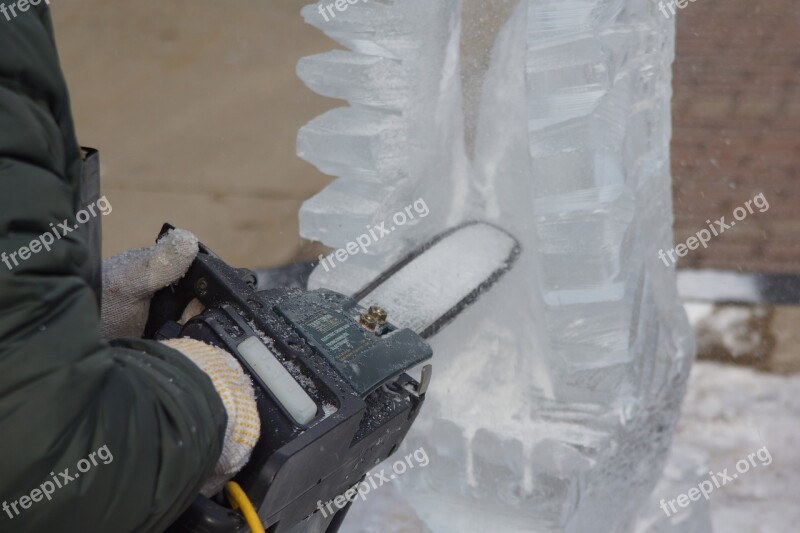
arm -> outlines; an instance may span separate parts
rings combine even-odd
[[[0,264],[0,431],[4,438],[0,455],[0,499],[9,503],[0,510],[0,531],[105,531],[136,532],[163,531],[193,499],[219,459],[226,423],[225,409],[210,380],[198,367],[174,350],[157,343],[135,340],[106,343],[101,339],[98,310],[93,292],[79,275],[79,267],[91,254],[76,231],[56,240],[49,251],[41,251],[22,261],[18,251],[65,219],[73,222],[80,164],[65,84],[58,63],[48,10],[43,3],[10,21],[0,21],[0,252],[7,254]],[[57,476],[66,468],[73,477],[78,462],[104,446],[113,457],[71,481]],[[22,498],[55,477],[63,483],[49,498],[24,506]]]

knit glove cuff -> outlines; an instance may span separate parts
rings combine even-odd
[[[252,382],[236,359],[226,351],[196,340],[186,338],[161,341],[166,345],[184,354],[209,376],[225,407],[228,417],[222,454],[211,478],[206,482],[201,491],[205,496],[211,496],[219,492],[227,481],[231,479],[246,465],[259,438],[261,429]]]

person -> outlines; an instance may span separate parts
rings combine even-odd
[[[49,8],[45,2],[25,2],[25,11],[19,2],[14,18],[0,22],[0,250],[0,406],[0,532],[161,532],[168,528],[199,493],[213,494],[245,464],[261,432],[251,383],[231,354],[186,338],[163,343],[141,339],[152,294],[184,275],[198,251],[197,239],[187,231],[175,230],[150,248],[129,251],[104,263],[102,307],[89,272],[99,269],[101,253],[75,216],[82,213],[89,186],[82,179],[82,157],[74,130],[68,94],[55,47]]]

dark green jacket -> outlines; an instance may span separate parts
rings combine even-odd
[[[90,250],[84,237],[75,231],[52,244],[52,250],[38,252],[11,269],[0,261],[0,510],[0,532],[121,533],[163,531],[192,500],[219,458],[226,421],[225,409],[206,375],[180,354],[151,341],[129,340],[108,344],[101,339],[96,294],[81,274],[89,261],[99,261],[99,250]],[[0,252],[11,255],[66,219],[74,226],[81,196],[81,163],[65,84],[59,64],[48,10],[44,2],[9,20],[0,13]],[[47,498],[43,496],[57,481],[60,485]]]

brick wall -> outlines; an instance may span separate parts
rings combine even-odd
[[[726,216],[726,222],[731,221],[733,210],[763,192],[770,205],[769,211],[754,213],[711,242],[708,248],[690,252],[679,265],[694,268],[715,268],[746,271],[800,273],[800,3],[796,0],[697,0],[677,13],[677,52],[674,83],[673,163],[676,242],[680,242],[706,226],[705,220]]]

